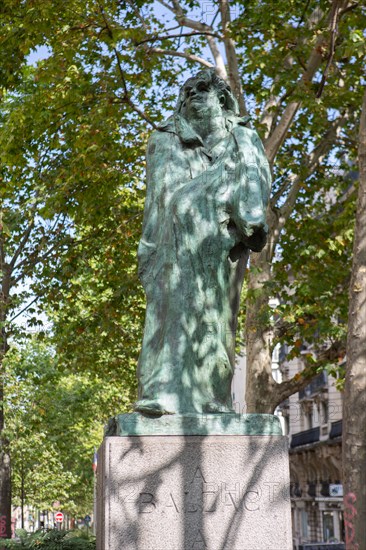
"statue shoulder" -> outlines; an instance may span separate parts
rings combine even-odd
[[[247,125],[251,122],[252,118],[251,116],[247,115],[243,117],[235,117],[238,125],[242,127],[247,127],[245,128],[249,129],[251,128]]]
[[[249,124],[252,119],[249,116],[241,117],[236,116],[236,117],[231,118],[232,129],[238,133],[243,133],[249,135],[254,134],[258,135],[257,134],[256,130],[250,127]]]
[[[258,133],[256,129],[248,127],[248,124],[252,117],[245,116],[247,117],[235,117],[232,130],[236,136],[236,137],[246,139],[244,140],[248,141],[262,149],[263,145]]]
[[[171,133],[175,132],[174,131],[174,120],[169,119],[159,125],[157,129],[153,131],[147,142],[147,155],[153,155],[157,149],[162,150],[166,149],[167,145],[167,141],[170,141]]]
[[[174,134],[176,130],[175,125],[175,116],[173,115],[169,117],[169,118],[162,122],[158,125],[158,129],[157,131],[161,133],[164,132],[174,132]]]

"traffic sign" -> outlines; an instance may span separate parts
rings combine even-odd
[[[84,519],[85,524],[86,523],[90,523],[91,521],[91,516],[87,515],[86,515]]]
[[[64,514],[61,512],[57,512],[55,515],[55,521],[61,523],[62,523],[64,518]]]

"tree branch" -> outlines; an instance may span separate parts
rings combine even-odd
[[[3,235],[3,230],[1,226],[0,231],[0,266],[1,272],[3,269],[4,264],[5,266],[5,243]]]
[[[348,117],[347,112],[346,114],[332,122],[330,126],[318,145],[310,155],[307,163],[307,176],[312,175],[322,160],[329,152],[334,145],[338,138],[342,127],[346,124]],[[283,225],[286,222],[293,209],[297,196],[303,180],[303,176],[295,176],[291,189],[287,198],[284,204],[280,209],[280,213]]]
[[[139,19],[143,27],[147,32],[148,30],[148,25],[147,25],[145,20],[142,16],[140,12],[136,7],[136,6],[133,1],[130,0],[126,0],[136,15]]]
[[[354,2],[344,8],[340,11],[340,16],[342,16],[346,13],[358,7],[361,4],[358,2]]]
[[[149,42],[168,40],[170,39],[177,38],[195,36],[209,35],[220,39],[221,37],[217,33],[213,33],[208,31],[194,31],[194,32],[165,35],[166,36],[153,36],[140,41],[135,43],[136,47]]]
[[[113,48],[115,55],[117,63],[118,70],[120,74],[124,91],[124,95],[122,101],[127,103],[130,107],[155,129],[157,129],[157,125],[138,107],[134,103],[131,99],[128,90],[122,67],[119,53],[117,49]]]
[[[21,261],[16,267],[17,270],[21,268],[34,266],[42,262],[49,257],[52,252],[56,249],[62,246],[58,243],[53,245],[40,257],[37,252],[36,256],[32,260],[28,257]],[[21,274],[17,277],[13,278],[12,282],[13,286],[17,284],[24,279],[24,274]]]
[[[298,176],[296,174],[290,173],[292,174],[288,174],[285,180],[276,193],[274,193],[270,200],[270,203],[272,208],[276,208],[277,202],[278,200],[282,198],[285,193],[293,186]]]
[[[122,101],[127,103],[140,117],[151,125],[154,129],[158,129],[156,125],[140,108],[135,105],[130,96],[127,85],[122,66],[120,55],[117,49],[114,46],[112,49],[115,55],[118,70],[121,78],[124,95]],[[106,29],[111,39],[113,40],[113,32],[110,26],[107,18],[104,11],[103,7],[98,3],[100,11],[106,26]]]
[[[171,6],[163,0],[158,0],[160,4],[164,6],[167,9],[175,14],[175,8],[172,6]]]
[[[270,229],[270,233],[266,247],[263,249],[269,262],[273,256],[280,237],[281,232],[285,225],[292,211],[296,201],[298,193],[305,178],[297,174],[290,174],[286,182],[282,185],[280,190],[272,197],[268,211],[268,224]],[[316,170],[324,156],[326,156],[334,145],[340,133],[341,129],[346,123],[348,119],[348,112],[345,115],[332,122],[324,136],[318,145],[314,150],[305,164],[307,177],[312,174]],[[277,208],[276,203],[280,196],[280,191],[286,192],[290,188],[286,201],[281,208]]]
[[[357,189],[355,183],[354,183],[349,186],[349,188],[338,198],[337,199],[337,205],[341,205],[347,201],[352,195],[356,193]]]
[[[12,272],[14,268],[16,262],[18,258],[23,251],[25,246],[29,239],[33,228],[34,228],[34,217],[33,217],[27,228],[24,233],[23,237],[20,242],[12,258],[9,263],[9,274],[11,275]],[[34,214],[35,207],[32,208]]]
[[[316,97],[320,98],[324,89],[324,88],[329,70],[332,63],[335,51],[335,44],[338,32],[338,22],[340,6],[338,2],[334,2],[332,6],[331,19],[330,27],[331,35],[329,50],[329,55],[327,63],[323,73],[322,77]]]
[[[293,94],[296,89],[296,85],[288,90],[282,97],[275,96],[273,91],[280,78],[280,72],[275,77],[271,89],[271,94],[264,108],[260,123],[266,125],[267,129],[265,140],[267,140],[272,133],[273,126],[278,116],[279,109],[283,102]],[[284,57],[281,73],[289,70],[292,68],[295,57],[299,64],[306,72],[306,66],[296,51],[298,44],[303,45],[305,41],[304,39],[300,37],[293,48],[291,48],[291,52]],[[323,11],[318,7],[313,10],[308,19],[306,25],[307,28],[311,28],[318,24],[324,16]],[[298,27],[303,21],[308,7],[309,1],[303,12]],[[272,108],[276,106],[276,110]]]
[[[214,68],[213,64],[193,54],[190,54],[173,50],[166,50],[159,48],[150,48],[146,51],[160,55],[164,55],[176,57],[181,57],[187,59],[188,61],[200,63],[202,65],[209,68]]]
[[[5,262],[2,266],[2,275],[0,291],[0,322],[4,322],[6,318],[7,311],[9,306],[8,302],[9,302],[10,291],[11,287],[11,274],[8,266]],[[3,326],[2,328],[3,332],[5,330]]]
[[[16,318],[17,318],[23,313],[32,305],[39,299],[39,296],[37,296],[29,303],[19,312],[11,319],[10,318],[9,323],[13,322]]]
[[[229,26],[231,21],[230,12],[229,0],[219,0],[219,4],[220,8],[225,48],[228,66],[228,74],[230,85],[239,103],[240,113],[242,116],[247,115],[247,110],[244,98],[243,90],[240,76],[236,51],[234,42],[232,38]]]
[[[184,11],[177,0],[173,0],[173,6],[170,6],[162,0],[158,1],[168,9],[173,12],[179,25],[183,27],[191,28],[202,33],[205,33],[210,50],[215,62],[217,74],[226,81],[228,81],[228,77],[224,61],[214,38],[215,34],[213,28],[206,24],[186,17]]]
[[[223,58],[216,43],[216,42],[211,35],[207,35],[207,41],[216,64],[216,71],[218,76],[227,82],[228,80],[228,76]]]
[[[326,363],[337,363],[341,355],[345,356],[345,342],[337,341],[332,343],[329,347],[320,351],[317,355],[317,361],[306,364],[303,370],[295,376],[276,385],[273,389],[275,396],[275,401],[279,404],[295,393],[304,389],[319,372],[320,368]]]
[[[277,126],[269,138],[265,142],[265,150],[270,163],[273,163],[275,157],[283,142],[301,104],[300,100],[291,102],[287,105]],[[307,62],[306,68],[299,80],[297,86],[298,90],[304,89],[304,93],[312,81],[315,74],[323,61],[323,49],[326,44],[324,34],[319,36]],[[331,9],[328,15],[328,21],[327,26],[331,25],[333,13],[334,5],[340,3],[339,9],[348,4],[348,0],[333,0]]]
[[[289,88],[281,97],[277,96],[273,93],[276,85],[280,79],[280,74],[277,74],[274,79],[273,83],[270,90],[270,95],[264,107],[262,115],[259,123],[266,126],[265,141],[271,135],[274,124],[277,119],[279,110],[284,101],[292,95],[296,88],[295,86]],[[287,69],[291,69],[292,65],[293,65],[294,55],[291,54],[285,58],[284,63],[284,67],[283,72]]]
[[[305,6],[301,17],[299,22],[297,26],[298,29],[303,22],[304,22],[306,13],[308,9],[310,2],[310,0],[307,0],[307,2]]]

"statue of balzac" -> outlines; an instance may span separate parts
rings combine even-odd
[[[138,367],[139,397],[134,410],[148,415],[232,412],[231,383],[234,369],[235,337],[240,294],[249,251],[259,252],[266,243],[267,228],[265,218],[271,182],[269,166],[258,134],[247,125],[249,117],[239,118],[237,102],[229,86],[211,70],[203,70],[186,81],[180,92],[175,112],[151,135],[147,150],[147,187],[142,236],[138,249],[139,275],[146,293],[147,301],[144,337]]]

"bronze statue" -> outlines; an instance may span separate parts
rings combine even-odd
[[[142,237],[138,250],[139,274],[147,296],[145,330],[138,368],[139,382],[139,397],[134,410],[150,415],[200,413],[231,413],[231,383],[234,367],[234,345],[240,294],[249,251],[260,251],[265,244],[267,231],[265,217],[271,182],[269,166],[257,132],[247,126],[248,118],[238,117],[238,106],[229,86],[211,70],[203,70],[186,82],[181,90],[175,113],[152,134],[147,147],[147,188]]]

